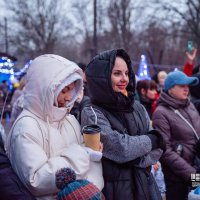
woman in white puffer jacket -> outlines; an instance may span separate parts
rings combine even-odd
[[[23,183],[37,199],[56,199],[56,194],[58,190],[55,184],[55,175],[56,171],[64,167],[69,167],[76,171],[77,178],[85,178],[92,182],[101,190],[103,186],[102,170],[100,161],[92,161],[91,155],[87,153],[83,145],[83,141],[80,129],[80,125],[73,115],[70,115],[69,112],[79,93],[82,87],[82,71],[76,64],[60,56],[49,54],[45,54],[34,59],[27,74],[27,82],[24,93],[24,108],[12,127],[7,139],[7,153],[11,161],[13,168]]]

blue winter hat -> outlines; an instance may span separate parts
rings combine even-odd
[[[171,88],[175,86],[176,85],[197,85],[199,81],[198,78],[194,77],[188,77],[186,74],[181,71],[172,71],[174,72],[170,72],[167,76],[164,83],[164,90],[167,91]]]

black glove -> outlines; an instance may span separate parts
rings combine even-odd
[[[162,149],[164,151],[166,150],[166,146],[162,135],[161,136],[160,132],[154,129],[150,131],[149,131],[147,135],[150,139],[152,144],[152,150],[158,148]]]
[[[200,138],[195,145],[195,147],[194,147],[196,151],[196,155],[200,158]]]

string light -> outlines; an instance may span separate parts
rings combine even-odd
[[[30,65],[32,62],[32,60],[29,60],[22,69],[21,68],[19,72],[15,72],[15,76],[20,76],[25,73],[28,69]]]
[[[7,68],[12,68],[14,66],[14,62],[10,59],[7,57],[0,57],[0,68],[7,67],[5,68],[9,67]]]
[[[140,66],[139,64],[138,75],[139,79],[142,80],[147,79],[151,79],[150,76],[147,63],[145,55],[141,55]]]

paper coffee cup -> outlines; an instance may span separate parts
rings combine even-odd
[[[96,151],[99,151],[100,145],[100,135],[101,129],[98,125],[92,124],[93,125],[88,125],[83,127],[82,132],[84,140],[86,147],[88,147]]]

